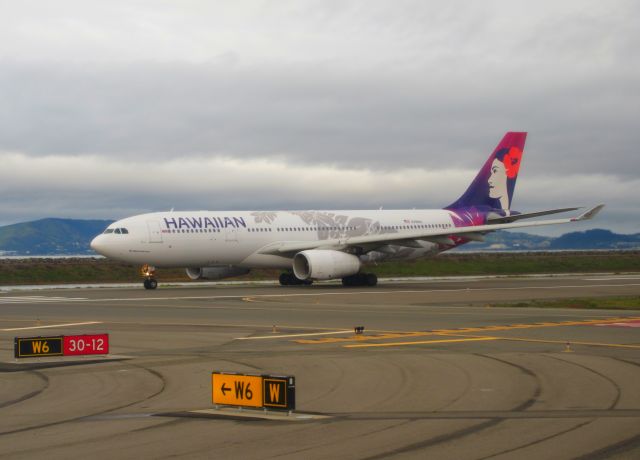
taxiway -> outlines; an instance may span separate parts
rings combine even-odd
[[[384,283],[375,288],[345,288],[329,284],[306,287],[248,286],[163,287],[152,292],[139,288],[101,288],[0,292],[0,454],[15,458],[84,456],[133,458],[194,457],[251,458],[557,458],[640,458],[640,311],[555,309],[495,308],[496,303],[536,299],[640,295],[640,274],[458,279]],[[327,416],[295,423],[280,419],[242,418],[196,412],[211,408],[210,374],[213,370],[296,375],[297,411]],[[113,359],[106,361],[14,360],[13,338],[39,335],[109,332]],[[353,326],[365,326],[363,335],[354,335]]]

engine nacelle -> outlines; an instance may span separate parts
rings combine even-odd
[[[297,253],[294,257],[293,262],[293,270],[296,277],[301,280],[311,279],[320,280],[324,280],[340,278],[352,275],[358,273],[361,267],[361,262],[357,256],[334,250],[321,250],[308,250]]]
[[[191,268],[187,268],[186,272],[190,279],[194,280],[201,279],[205,279],[214,280],[237,276],[243,275],[249,272],[249,269],[245,268],[230,266],[222,266],[218,267],[209,267]]]

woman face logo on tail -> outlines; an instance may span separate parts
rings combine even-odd
[[[520,165],[522,151],[516,147],[512,147],[508,149],[498,151],[491,165],[490,175],[488,179],[489,191],[489,197],[498,200],[501,209],[505,210],[509,209],[515,183]]]

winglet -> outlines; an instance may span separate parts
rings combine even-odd
[[[605,205],[606,204],[600,204],[596,206],[592,208],[591,208],[579,216],[571,220],[576,221],[580,221],[592,219],[594,217],[600,212]]]

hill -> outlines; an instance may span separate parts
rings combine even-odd
[[[113,220],[88,220],[47,218],[36,221],[21,223],[0,227],[0,253],[7,255],[96,255],[89,247],[90,241],[110,224]]]
[[[589,249],[634,249],[640,247],[640,234],[635,234],[627,235],[614,233],[608,230],[600,229],[586,230],[588,231],[567,233],[553,240],[550,245],[549,249],[581,249],[585,247]]]
[[[593,229],[585,231],[566,233],[559,237],[548,237],[523,233],[500,231],[486,235],[484,242],[466,244],[455,251],[534,251],[557,250],[607,250],[640,249],[640,234],[619,234],[603,229]]]

